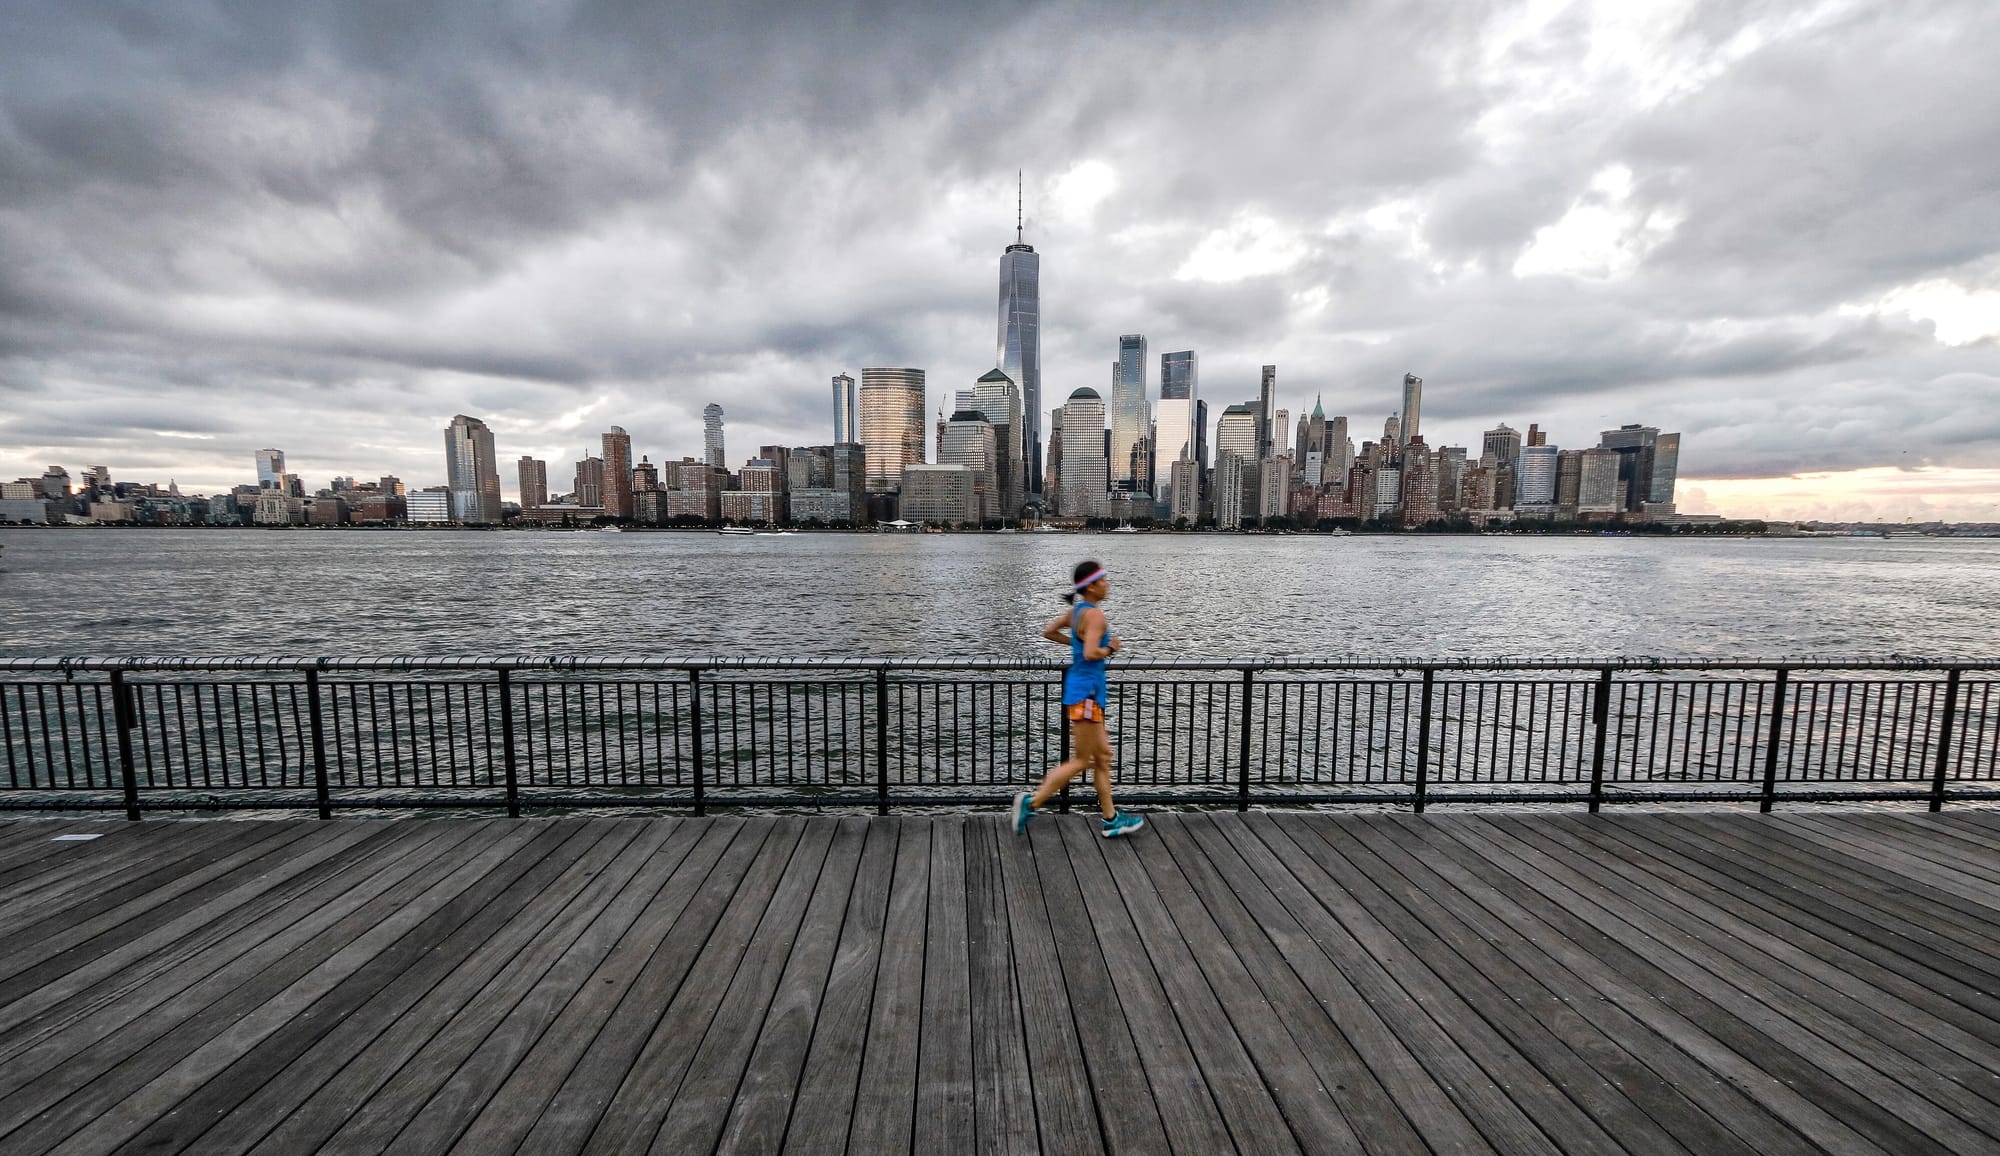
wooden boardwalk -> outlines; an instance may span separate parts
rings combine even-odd
[[[1020,840],[995,817],[0,823],[0,1152],[840,1152],[1157,1152],[1967,1153],[2000,1152],[2000,815],[1800,815],[1157,815],[1139,838],[1106,844],[1083,817],[1044,817]]]

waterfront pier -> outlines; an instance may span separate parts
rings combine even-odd
[[[1938,815],[1803,807],[1789,813],[1157,814],[1140,839],[1101,841],[1083,816],[1042,816],[1022,839],[989,814],[203,822],[19,819],[0,828],[0,1152],[706,1152],[1422,1152],[1965,1153],[2000,1149],[2000,819],[1973,807]]]

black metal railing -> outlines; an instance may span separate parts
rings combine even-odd
[[[969,805],[994,803],[1066,756],[1058,662],[466,657],[445,659],[0,659],[0,810],[69,809],[307,808],[326,818],[339,808],[644,807]],[[1119,661],[1110,697],[1120,793],[1136,802],[1208,805],[1375,803],[1414,806],[1486,802],[1602,804],[1657,801],[1918,800],[2000,797],[2000,660],[1887,659],[1736,661],[1621,659]]]

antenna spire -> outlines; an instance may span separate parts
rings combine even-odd
[[[1024,243],[1023,232],[1024,176],[1024,170],[1017,170],[1017,244]]]

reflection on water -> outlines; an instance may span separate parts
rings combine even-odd
[[[1074,562],[1101,559],[1113,574],[1112,620],[1137,657],[1564,655],[2000,655],[2000,540],[1525,538],[1106,535],[805,535],[763,538],[684,533],[0,531],[0,655],[654,653],[678,656],[1061,657],[1037,636]]]

